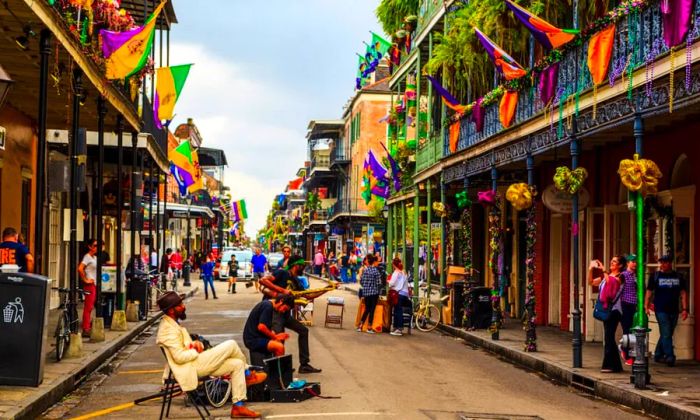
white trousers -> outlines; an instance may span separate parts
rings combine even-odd
[[[194,362],[197,370],[197,377],[209,376],[217,376],[230,375],[232,387],[232,399],[233,403],[246,399],[246,388],[245,371],[248,366],[246,358],[237,344],[234,340],[227,340],[200,354]]]

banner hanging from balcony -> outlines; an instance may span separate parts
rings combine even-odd
[[[301,189],[301,185],[302,185],[304,181],[302,177],[298,177],[298,178],[288,182],[288,189],[289,191],[293,190],[297,190]]]
[[[663,36],[665,44],[668,48],[672,48],[682,43],[690,28],[691,18],[693,14],[694,0],[662,0],[660,3],[661,7],[663,30]]]
[[[544,105],[548,106],[555,96],[559,70],[559,63],[557,62],[549,65],[539,74],[539,84],[540,98]]]
[[[477,37],[485,49],[499,72],[503,75],[506,80],[513,80],[525,76],[527,72],[525,70],[520,64],[496,44],[487,36],[478,29],[474,28]]]
[[[593,85],[593,108],[592,113],[595,120],[597,112],[597,86],[605,80],[608,74],[608,70],[615,38],[615,24],[611,24],[610,26],[592,36],[589,41],[587,60],[587,65],[591,74]]]
[[[240,222],[240,221],[248,218],[247,210],[245,200],[234,201],[231,205],[231,216],[235,222]]]
[[[449,108],[456,112],[462,114],[466,112],[467,106],[460,104],[458,100],[447,91],[436,79],[429,75],[426,75],[427,78],[431,83],[436,92],[440,95],[442,102]]]
[[[386,147],[383,143],[380,143],[386,152],[387,154],[387,158],[389,162],[391,169],[391,174],[393,182],[394,189],[397,193],[401,188],[401,182],[400,180],[401,176],[401,172],[400,168],[398,164]]]
[[[514,117],[517,105],[518,99],[518,91],[514,91],[506,90],[503,95],[500,102],[499,109],[499,118],[503,128],[508,128],[511,124]]]
[[[455,153],[457,150],[461,125],[459,121],[455,121],[450,124],[449,129],[449,148],[451,153]]]
[[[536,40],[547,50],[555,49],[571,41],[579,31],[577,30],[561,29],[554,26],[518,5],[508,0],[506,0],[506,4],[511,10],[517,19],[521,21],[528,29]]]
[[[155,96],[153,105],[154,109],[154,118],[157,128],[162,129],[161,121],[165,120],[167,126],[174,116],[174,107],[181,93],[190,70],[192,64],[174,66],[158,68],[156,71],[156,81]]]
[[[102,29],[100,35],[103,54],[106,60],[105,64],[106,68],[106,78],[111,80],[118,79],[124,79],[135,74],[143,68],[147,61],[152,47],[157,19],[166,2],[164,1],[159,4],[151,15],[146,21],[144,25],[124,32],[115,32]]]
[[[388,170],[378,161],[372,151],[370,150],[364,162],[363,167],[364,171],[363,178],[363,190],[362,195],[367,205],[371,199],[371,195],[375,195],[384,198],[388,198],[390,195],[390,189],[387,177]]]
[[[203,188],[203,183],[199,161],[197,152],[191,146],[190,142],[187,140],[182,142],[179,146],[169,151],[168,155],[171,165],[171,171],[180,189],[180,194],[184,196],[189,192],[192,193]]]

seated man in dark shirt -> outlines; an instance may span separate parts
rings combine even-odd
[[[243,338],[245,346],[252,352],[271,353],[275,356],[283,356],[285,352],[284,342],[290,337],[287,333],[274,333],[272,325],[273,313],[284,313],[289,312],[294,305],[294,299],[291,295],[285,294],[280,294],[273,300],[266,299],[258,303],[251,311],[245,325],[243,333]]]
[[[279,295],[287,295],[294,291],[303,290],[296,276],[302,275],[306,262],[301,256],[294,256],[289,259],[288,270],[277,270],[273,275],[262,278],[260,282],[264,296],[263,299],[268,299],[275,298]],[[308,340],[308,328],[300,322],[291,314],[291,309],[283,313],[274,312],[272,321],[273,329],[276,333],[282,333],[286,327],[298,334],[299,353],[300,363],[299,373],[317,373],[322,371],[310,365],[310,356]]]

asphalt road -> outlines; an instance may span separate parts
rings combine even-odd
[[[321,382],[323,395],[341,398],[327,399],[314,398],[300,403],[250,403],[251,407],[268,419],[503,419],[624,419],[642,417],[639,413],[595,399],[558,385],[539,375],[517,368],[481,350],[465,345],[462,341],[436,332],[424,333],[414,330],[411,336],[396,337],[384,334],[357,333],[353,327],[357,306],[357,297],[340,289],[317,299],[313,325],[310,329],[311,364],[324,370],[321,374],[299,375],[303,379]],[[155,344],[156,325],[128,346],[107,365],[90,377],[80,388],[44,414],[44,418],[104,418],[149,419],[158,418],[160,407],[159,400],[136,406],[127,404],[135,399],[158,391],[164,359]],[[226,294],[226,283],[217,283],[219,300],[205,300],[201,293],[188,301],[188,318],[184,323],[190,332],[202,334],[214,343],[233,338],[243,347],[241,332],[249,310],[261,297],[253,288],[238,287],[239,294]],[[346,304],[343,328],[324,328],[325,296],[344,296]],[[185,407],[181,396],[172,403],[171,419],[197,418],[196,410]],[[288,348],[298,365],[296,335],[292,333]],[[229,418],[230,407],[228,403],[224,408],[212,410],[213,417]]]

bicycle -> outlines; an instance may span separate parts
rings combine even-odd
[[[430,287],[424,287],[423,297],[419,297],[419,304],[412,317],[411,322],[414,325],[420,330],[425,332],[429,332],[435,329],[441,321],[441,314],[438,307],[431,303],[430,298]]]
[[[68,295],[70,289],[57,287],[53,287],[52,290],[56,290],[59,292],[61,301],[59,307],[62,311],[59,316],[54,335],[56,342],[56,361],[60,362],[64,355],[65,349],[70,343],[70,336],[74,326],[77,326],[79,321],[76,305],[69,302]],[[81,289],[76,289],[79,294],[81,292],[87,295],[91,294]],[[72,313],[74,321],[70,322],[71,314]]]

